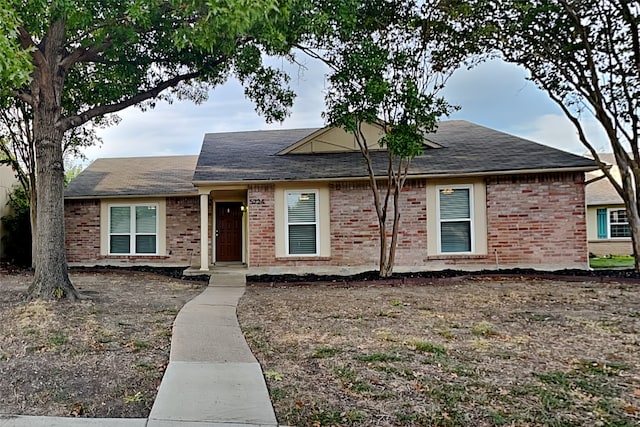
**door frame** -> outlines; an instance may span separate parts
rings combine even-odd
[[[217,261],[217,241],[216,230],[217,222],[216,212],[218,203],[237,203],[244,207],[241,225],[241,260],[237,262],[231,262],[231,264],[241,264],[246,265],[246,252],[247,244],[246,246],[247,226],[247,213],[245,200],[236,198],[232,199],[228,199],[214,199],[213,202],[211,228],[212,243],[211,248],[211,260],[212,265],[228,264],[229,262],[222,261]]]

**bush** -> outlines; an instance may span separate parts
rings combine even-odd
[[[12,213],[4,216],[0,219],[5,229],[6,233],[2,238],[2,243],[5,248],[5,256],[6,260],[13,264],[20,266],[31,266],[31,235],[30,218],[29,199],[22,187],[16,187],[9,197],[8,205],[11,209]]]

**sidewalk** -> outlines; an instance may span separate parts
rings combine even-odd
[[[97,419],[19,416],[0,417],[0,427],[65,427],[278,427],[277,422],[260,366],[248,347],[237,321],[236,310],[238,301],[245,291],[245,275],[239,272],[226,273],[216,273],[203,293],[187,303],[178,314],[174,323],[169,364],[163,378],[155,401],[148,419]]]
[[[160,427],[198,425],[234,427],[239,426],[278,426],[260,366],[248,347],[237,321],[236,310],[238,301],[245,291],[245,275],[241,273],[218,273],[213,276],[209,286],[203,293],[186,304],[179,313],[174,323],[170,362],[164,376],[147,424],[150,427]]]

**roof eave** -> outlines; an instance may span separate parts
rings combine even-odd
[[[165,193],[143,194],[118,194],[116,195],[112,194],[106,195],[108,194],[81,195],[75,196],[65,196],[64,199],[67,200],[80,200],[103,199],[124,199],[147,198],[156,198],[179,197],[194,197],[198,196],[199,192],[191,192],[187,193]]]
[[[410,174],[408,178],[415,179],[452,178],[458,178],[473,177],[522,174],[557,173],[589,172],[599,168],[596,166],[582,166],[578,167],[551,168],[537,169],[511,170],[445,173]],[[322,178],[304,177],[292,179],[264,179],[225,181],[217,181],[193,180],[193,185],[197,187],[212,186],[238,185],[291,182],[298,181],[317,181],[321,182],[342,181],[359,181],[369,179],[369,176],[364,176],[342,177],[332,177]],[[385,176],[379,176],[378,179],[385,179]]]

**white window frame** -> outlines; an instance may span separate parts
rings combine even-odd
[[[614,211],[625,211],[626,214],[626,212],[625,208],[607,208],[607,237],[608,239],[617,240],[627,240],[631,239],[631,235],[630,235],[626,237],[612,237],[611,234],[611,212]],[[625,223],[619,223],[615,225],[622,225]],[[626,224],[629,225],[628,218]]]
[[[437,248],[438,254],[445,255],[466,255],[475,253],[475,224],[474,201],[474,185],[470,184],[457,184],[455,185],[440,185],[436,186],[436,218]],[[455,191],[457,189],[464,189],[468,190],[469,198],[469,214],[470,218],[468,220],[470,224],[470,251],[458,252],[442,252],[442,245],[441,226],[442,222],[459,222],[465,219],[457,219],[443,220],[441,219],[440,198],[440,191],[446,189],[451,189]]]
[[[158,203],[137,203],[133,204],[120,203],[116,204],[108,204],[107,209],[108,221],[107,230],[108,234],[107,241],[107,254],[113,256],[155,256],[159,255],[159,222],[160,208]],[[154,207],[156,211],[155,228],[155,233],[137,233],[136,226],[135,207]],[[111,207],[128,207],[130,210],[130,233],[111,233]],[[144,236],[155,235],[155,253],[139,253],[135,252],[136,244],[136,235]],[[126,235],[130,236],[129,241],[130,245],[128,253],[115,253],[111,252],[111,236],[119,236]]]
[[[310,257],[319,256],[321,252],[320,245],[320,232],[319,203],[319,190],[315,189],[301,190],[295,189],[297,190],[284,190],[284,232],[286,256],[291,257]],[[307,222],[290,224],[288,216],[288,199],[289,195],[295,194],[299,195],[303,193],[311,193],[315,194],[315,222]],[[291,254],[289,246],[289,225],[315,225],[315,242],[316,252],[313,254]]]

